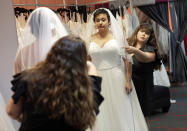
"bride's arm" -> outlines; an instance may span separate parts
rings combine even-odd
[[[129,94],[132,90],[132,80],[131,82],[132,78],[132,63],[127,60],[124,58],[123,59],[124,63],[125,77],[125,88],[127,93]]]
[[[94,76],[98,76],[98,74],[97,70],[95,66],[92,62],[88,61],[87,62],[88,71],[88,75],[92,76],[90,75]]]

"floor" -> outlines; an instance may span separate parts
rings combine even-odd
[[[171,88],[170,87],[171,98],[176,100],[176,103],[172,103],[170,109],[168,113],[162,113],[161,110],[155,111],[155,113],[151,116],[147,119],[149,119],[150,127],[150,131],[187,131],[187,86],[176,86]]]

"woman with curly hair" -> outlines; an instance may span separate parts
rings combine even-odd
[[[19,131],[42,131],[51,130],[55,131],[59,130],[68,131],[82,131],[93,126],[95,119],[94,104],[94,96],[92,91],[91,86],[100,87],[101,83],[101,78],[96,76],[97,74],[95,67],[91,63],[87,62],[87,53],[85,43],[78,37],[72,36],[68,36],[59,39],[52,48],[43,62],[41,62],[32,68],[15,75],[13,81],[11,81],[12,85],[13,85],[12,89],[14,93],[7,106],[7,113],[14,119],[19,119],[20,114],[24,114],[23,115],[22,123]]]
[[[154,86],[153,81],[153,73],[154,69],[159,69],[161,65],[158,54],[158,48],[156,42],[156,40],[152,26],[146,23],[144,23],[139,26],[134,32],[131,37],[127,39],[129,43],[130,46],[125,47],[127,52],[132,55],[133,60],[132,71],[132,77],[138,97],[143,113],[145,117],[151,114],[150,110],[151,111],[154,107],[152,100],[153,101]]]

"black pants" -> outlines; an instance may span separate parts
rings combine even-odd
[[[132,75],[132,79],[135,86],[136,91],[139,101],[142,111],[144,115],[145,116],[151,115],[150,114],[151,112],[154,108],[153,100],[154,92],[153,74],[154,73],[139,73],[133,72]]]

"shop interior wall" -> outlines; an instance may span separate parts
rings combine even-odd
[[[7,103],[10,98],[12,94],[11,89],[10,90],[11,86],[10,82],[12,79],[13,71],[13,67],[14,61],[16,54],[18,42],[17,39],[16,28],[14,12],[12,6],[12,0],[3,0],[2,2],[1,0],[0,9],[1,9],[0,14],[0,19],[1,17],[0,24],[0,65],[0,92],[4,98],[5,99],[5,103]],[[16,121],[15,121],[14,120],[14,124],[16,128],[17,130],[19,125]],[[0,107],[1,108],[6,108],[4,107]]]

